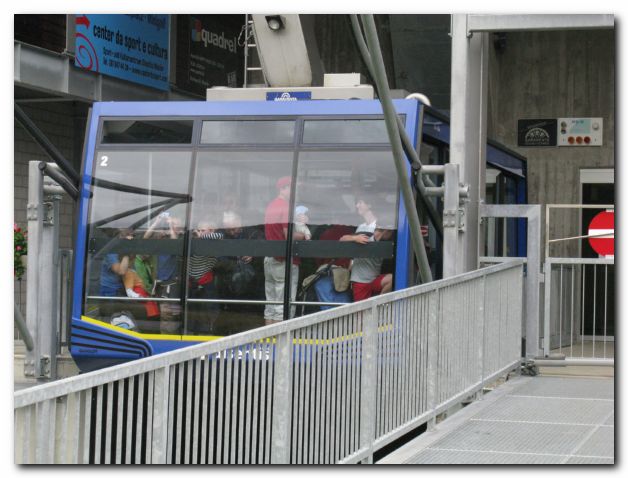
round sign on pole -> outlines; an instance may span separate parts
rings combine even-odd
[[[591,221],[588,228],[589,242],[594,251],[600,255],[605,256],[614,256],[614,211],[603,211],[596,215]]]

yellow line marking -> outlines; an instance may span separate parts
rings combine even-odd
[[[223,337],[221,336],[198,336],[182,335],[160,334],[150,334],[137,332],[120,327],[95,319],[85,316],[81,316],[81,319],[89,323],[113,330],[120,333],[143,339],[156,340],[196,341],[212,341]]]
[[[82,315],[80,320],[99,326],[127,335],[146,340],[167,340],[197,342],[212,341],[224,337],[211,335],[209,336],[158,334],[150,334],[137,332],[113,325],[87,316]],[[362,337],[363,332],[357,332],[352,334],[335,337],[328,339],[310,339],[306,340],[293,338],[293,345],[330,345],[356,339]],[[276,337],[271,337],[267,338],[261,339],[251,342],[254,343],[276,343]],[[393,328],[393,324],[389,324],[378,327],[378,332],[384,332]]]

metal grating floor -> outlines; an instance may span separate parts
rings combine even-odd
[[[432,430],[426,432],[378,462],[380,464],[614,464],[614,379],[609,378],[537,376],[533,377],[515,377],[470,405],[441,422]]]

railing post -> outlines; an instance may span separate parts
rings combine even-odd
[[[49,399],[37,404],[36,409],[36,423],[35,460],[35,464],[54,464],[55,424],[55,399]]]
[[[543,355],[548,358],[550,354],[551,324],[551,296],[552,274],[552,263],[548,258],[544,264],[544,291],[545,289],[544,298],[544,317],[543,315],[544,325],[543,350]]]
[[[362,328],[362,360],[360,394],[361,398],[360,419],[360,449],[367,447],[369,450],[369,456],[362,462],[369,464],[373,462],[373,445],[375,438],[376,403],[377,385],[377,360],[378,326],[377,306],[374,303],[370,310],[365,310],[363,315]]]
[[[161,369],[154,371],[154,400],[152,422],[152,430],[151,463],[156,464],[167,464],[168,461],[167,450],[169,435],[168,424],[169,396],[170,366],[166,365]]]
[[[292,408],[292,353],[293,349],[291,330],[277,336],[274,358],[274,379],[273,390],[272,425],[271,464],[288,464],[290,460],[290,435]]]
[[[526,345],[525,356],[529,358],[533,358],[538,355],[539,351],[540,319],[540,288],[541,266],[541,205],[530,205],[528,216],[527,255],[526,298],[526,323],[525,327],[526,339]]]
[[[484,275],[480,278],[477,292],[478,302],[478,311],[479,317],[477,321],[477,328],[479,332],[478,336],[479,340],[478,361],[478,369],[480,374],[479,381],[484,387],[485,371],[485,359],[484,361],[485,353],[486,335],[485,324],[486,298],[485,289],[486,275]],[[481,388],[478,397],[481,398]]]
[[[439,325],[438,321],[440,296],[440,288],[429,293],[429,308],[428,331],[428,352],[427,375],[428,379],[427,388],[427,402],[428,410],[435,410],[438,398],[438,351]],[[433,416],[428,422],[428,430],[434,429],[437,416]]]

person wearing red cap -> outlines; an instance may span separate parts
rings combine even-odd
[[[268,204],[265,214],[265,232],[266,240],[275,240],[286,241],[288,237],[289,207],[289,202],[291,191],[291,178],[286,176],[278,179],[276,185],[278,192],[277,197]],[[266,301],[283,302],[284,298],[285,278],[285,257],[266,257],[264,260],[265,288]],[[264,312],[264,317],[267,322],[283,320],[283,304],[266,304]],[[300,259],[294,258],[291,265],[291,299],[295,300],[298,283],[299,267]],[[293,240],[302,240],[306,238],[303,233],[293,232]]]

